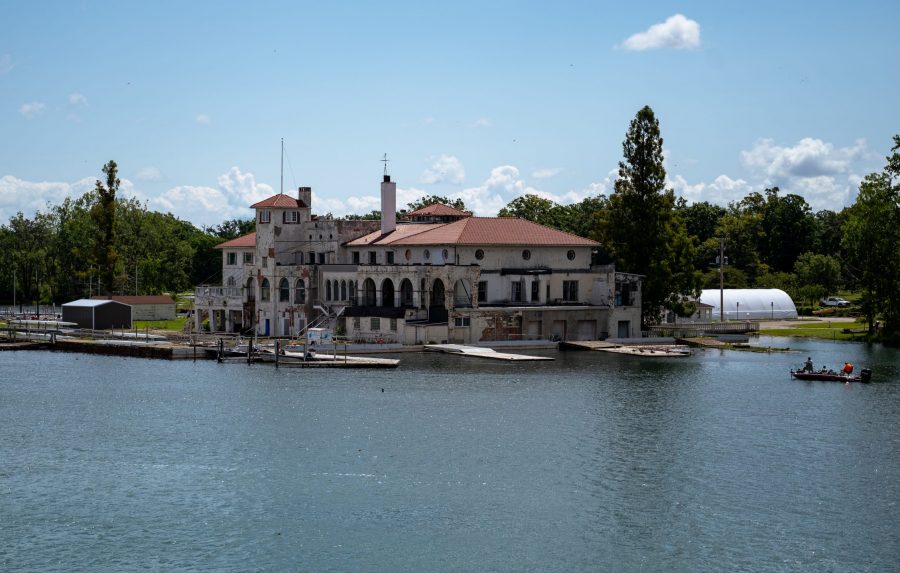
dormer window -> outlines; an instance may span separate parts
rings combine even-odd
[[[283,223],[288,224],[293,224],[298,223],[299,219],[299,213],[296,211],[285,211],[283,214]]]
[[[259,213],[259,222],[262,223],[269,223],[271,220],[271,211],[269,210],[260,210]]]

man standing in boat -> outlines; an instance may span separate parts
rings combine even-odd
[[[804,372],[813,372],[814,368],[813,363],[811,357],[808,357],[806,361],[802,370]]]

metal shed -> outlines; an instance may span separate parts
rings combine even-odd
[[[116,328],[131,328],[132,322],[132,306],[112,300],[102,300],[80,299],[62,305],[62,311],[63,321],[76,323],[79,327],[100,330]]]
[[[724,300],[724,320],[769,320],[798,318],[798,314],[794,302],[787,293],[779,289],[723,289],[721,296]],[[712,312],[712,320],[720,320],[720,289],[704,289],[701,294],[700,301],[713,307]]]

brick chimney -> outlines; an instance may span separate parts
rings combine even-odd
[[[298,187],[298,200],[304,204],[306,208],[311,208],[311,187]]]

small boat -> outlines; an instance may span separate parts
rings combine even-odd
[[[790,370],[791,377],[799,380],[818,381],[855,382],[869,383],[871,380],[871,369],[862,369],[859,375],[853,376],[841,372],[827,371],[812,372],[800,370]]]

